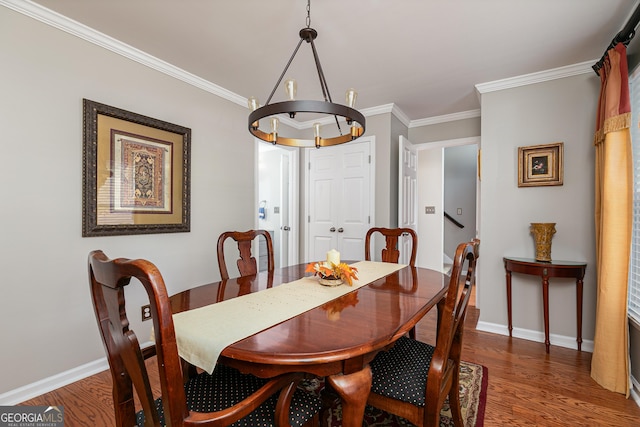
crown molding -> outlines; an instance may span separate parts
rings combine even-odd
[[[1,5],[115,53],[227,100],[246,108],[247,102],[246,98],[131,46],[29,0],[0,0]],[[474,85],[479,95],[490,92],[523,86],[570,76],[593,72],[591,65],[597,61],[593,60],[545,71]],[[406,115],[397,105],[392,103],[359,110],[365,117],[388,113],[392,113],[406,126],[410,128],[472,118],[480,116],[480,110],[474,110],[414,120],[410,120]],[[285,124],[296,129],[303,129],[310,128],[317,120],[300,122],[283,117],[281,121]],[[329,123],[333,119],[319,120]]]
[[[209,81],[199,77],[131,46],[115,39],[67,17],[28,0],[0,0],[1,5],[89,42],[182,81],[235,103],[246,107],[247,99]]]
[[[592,65],[598,60],[596,59],[580,63],[543,71],[509,78],[475,85],[477,92],[481,94],[533,84],[588,73],[593,73]]]
[[[371,116],[381,114],[390,113],[392,112],[394,108],[394,103],[389,103],[391,104],[386,104],[374,107],[367,108],[359,111],[366,116]]]
[[[411,127],[411,121],[407,115],[395,104],[393,104],[392,113],[395,117],[399,119],[406,127]]]
[[[442,123],[473,118],[480,117],[481,113],[480,109],[476,109],[467,111],[432,117],[422,119],[412,120],[409,126],[411,128]]]
[[[445,148],[462,146],[475,144],[479,146],[481,141],[479,136],[474,136],[472,137],[467,137],[454,139],[450,139],[437,141],[428,141],[424,143],[417,144],[417,150],[420,151],[424,149]]]
[[[142,51],[67,17],[28,0],[0,0],[1,5],[41,22],[125,57],[146,66],[244,107],[248,106],[246,98]],[[360,110],[363,115],[369,116],[386,113],[394,112],[406,126],[409,122],[408,117],[393,104],[389,104]],[[310,128],[317,120],[301,122],[282,116],[280,122],[298,130]],[[334,119],[330,117],[319,121],[329,123]]]

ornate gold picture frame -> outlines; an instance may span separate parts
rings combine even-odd
[[[547,186],[552,186],[563,185],[563,142],[549,144],[521,147],[518,148],[518,187]]]
[[[83,99],[84,128],[83,165],[83,237],[97,236],[184,232],[190,232],[190,149],[191,129],[92,101]]]

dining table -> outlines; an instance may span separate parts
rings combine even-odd
[[[285,373],[300,372],[324,378],[341,399],[343,427],[361,427],[372,378],[369,364],[378,352],[391,348],[397,339],[406,334],[434,307],[439,305],[447,291],[449,276],[439,271],[404,265],[399,265],[374,280],[351,287],[347,284],[340,284],[342,295],[293,316],[243,338],[224,347],[214,361],[263,378],[274,377]],[[242,298],[266,296],[269,290],[295,283],[305,278],[301,289],[315,289],[318,279],[305,272],[306,264],[299,264],[253,275],[224,280],[188,289],[171,296],[170,300],[175,324],[178,316],[204,309],[220,303],[242,303]],[[213,340],[217,334],[234,327],[213,322],[197,339],[204,341]],[[176,330],[179,352],[181,335],[189,335],[183,324]],[[362,270],[369,266],[380,267],[376,263],[362,261],[355,264]],[[279,301],[287,303],[287,292],[278,294]]]

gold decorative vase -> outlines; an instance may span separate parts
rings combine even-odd
[[[535,244],[535,259],[538,261],[542,261],[551,262],[551,250],[552,236],[556,233],[555,224],[557,223],[530,223],[530,231],[533,236]]]

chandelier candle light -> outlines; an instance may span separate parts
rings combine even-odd
[[[319,276],[319,283],[326,286],[338,286],[345,282],[351,286],[354,279],[357,280],[357,268],[348,265],[340,262],[340,254],[337,250],[333,249],[327,252],[327,260],[324,262],[312,262],[307,265],[305,272],[314,273],[314,276]]]
[[[299,31],[300,39],[292,55],[275,85],[265,105],[260,107],[259,101],[254,97],[248,98],[248,106],[251,111],[248,121],[248,126],[250,133],[261,140],[274,144],[296,147],[318,147],[337,145],[352,141],[363,135],[365,131],[365,118],[360,112],[354,109],[357,93],[353,88],[346,91],[346,105],[333,103],[329,90],[319,59],[314,42],[318,34],[316,30],[310,27],[310,0],[307,1],[307,26]],[[284,84],[287,95],[287,100],[270,104],[272,98],[304,40],[311,46],[324,100],[296,100],[297,88],[297,82],[293,79],[287,79]],[[317,115],[333,116],[337,127],[338,136],[329,136],[330,131],[321,128],[321,123],[317,122],[312,125],[314,132],[313,140],[290,138],[279,135],[278,130],[280,120],[275,116],[287,113],[292,120],[299,113],[311,113]],[[270,126],[269,132],[260,129],[261,120],[267,118]],[[342,120],[351,129],[344,135],[340,124]]]

